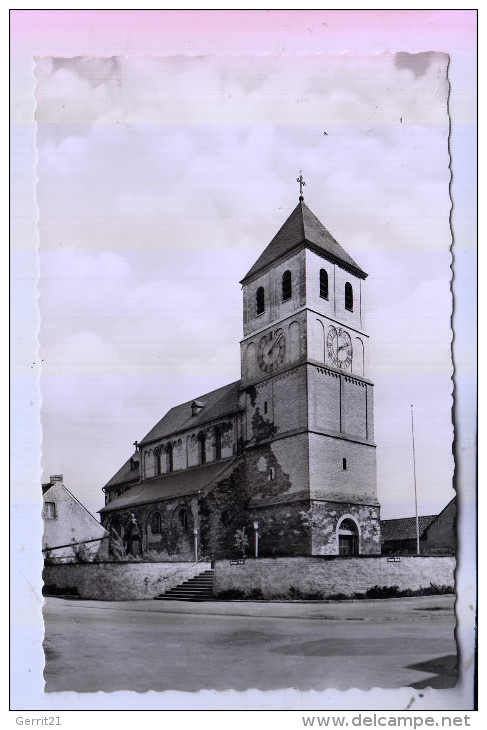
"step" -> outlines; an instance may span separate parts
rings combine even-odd
[[[213,580],[214,570],[208,570],[182,583],[155,597],[155,600],[201,601],[213,600]]]

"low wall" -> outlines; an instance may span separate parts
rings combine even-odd
[[[432,585],[454,587],[455,557],[434,557],[406,556],[391,562],[389,557],[379,557],[325,559],[318,557],[259,559],[247,559],[243,565],[231,565],[229,561],[216,561],[214,577],[215,596],[231,591],[251,597],[257,593],[264,598],[277,598],[304,597],[325,598],[340,595],[351,597],[355,594],[363,594],[375,586],[384,587],[396,586],[401,590],[421,590]]]
[[[58,594],[65,592],[69,594],[75,589],[80,597],[85,599],[115,601],[145,599],[152,598],[170,589],[210,568],[210,563],[119,563],[108,562],[104,563],[70,564],[51,565],[44,568],[43,575],[44,584],[47,589],[54,588],[54,592]]]

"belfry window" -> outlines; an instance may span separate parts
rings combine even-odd
[[[282,300],[283,302],[290,299],[292,296],[292,278],[290,270],[286,270],[282,276]]]
[[[197,437],[198,443],[198,456],[200,464],[206,464],[206,439],[204,433],[200,432]]]
[[[346,282],[345,287],[345,308],[350,311],[353,311],[353,292],[352,285],[348,282]]]
[[[265,293],[263,287],[258,287],[256,294],[256,314],[258,315],[262,314],[265,310]]]
[[[322,269],[320,271],[320,297],[325,299],[329,299],[328,284],[328,274],[326,270]]]

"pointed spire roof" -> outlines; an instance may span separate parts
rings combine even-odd
[[[256,274],[267,268],[278,260],[288,255],[295,250],[306,246],[328,260],[339,265],[361,278],[365,279],[367,275],[332,236],[301,199],[297,206],[267,247],[240,283],[244,283]]]

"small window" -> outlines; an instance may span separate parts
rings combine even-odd
[[[292,278],[290,270],[286,270],[282,277],[282,300],[283,302],[290,299],[292,296]]]
[[[180,526],[182,530],[186,531],[188,526],[188,513],[187,509],[184,507],[179,510],[178,514],[178,518],[179,526]]]
[[[268,478],[269,481],[273,481],[275,478],[275,469],[274,467],[270,467],[269,469]]]
[[[345,308],[350,311],[353,311],[353,290],[351,285],[348,281],[345,285]]]
[[[268,405],[267,401],[264,401],[264,414],[267,414],[268,410]]]
[[[153,535],[159,534],[158,535],[162,534],[162,527],[161,516],[159,512],[155,512],[152,516],[151,521],[151,531]]]
[[[265,293],[263,287],[258,287],[256,294],[256,314],[258,315],[262,314],[265,310]]]
[[[320,297],[325,299],[329,299],[328,284],[328,274],[326,270],[322,269],[320,271]]]
[[[198,435],[198,456],[200,464],[206,464],[206,439],[204,434],[200,432]]]
[[[56,506],[54,502],[45,502],[45,508],[44,512],[46,520],[47,519],[55,519],[56,517]]]
[[[161,474],[161,466],[160,453],[157,449],[154,453],[155,472],[156,476]]]
[[[342,461],[343,465],[343,470],[347,470],[347,459],[345,458],[344,457]]]

